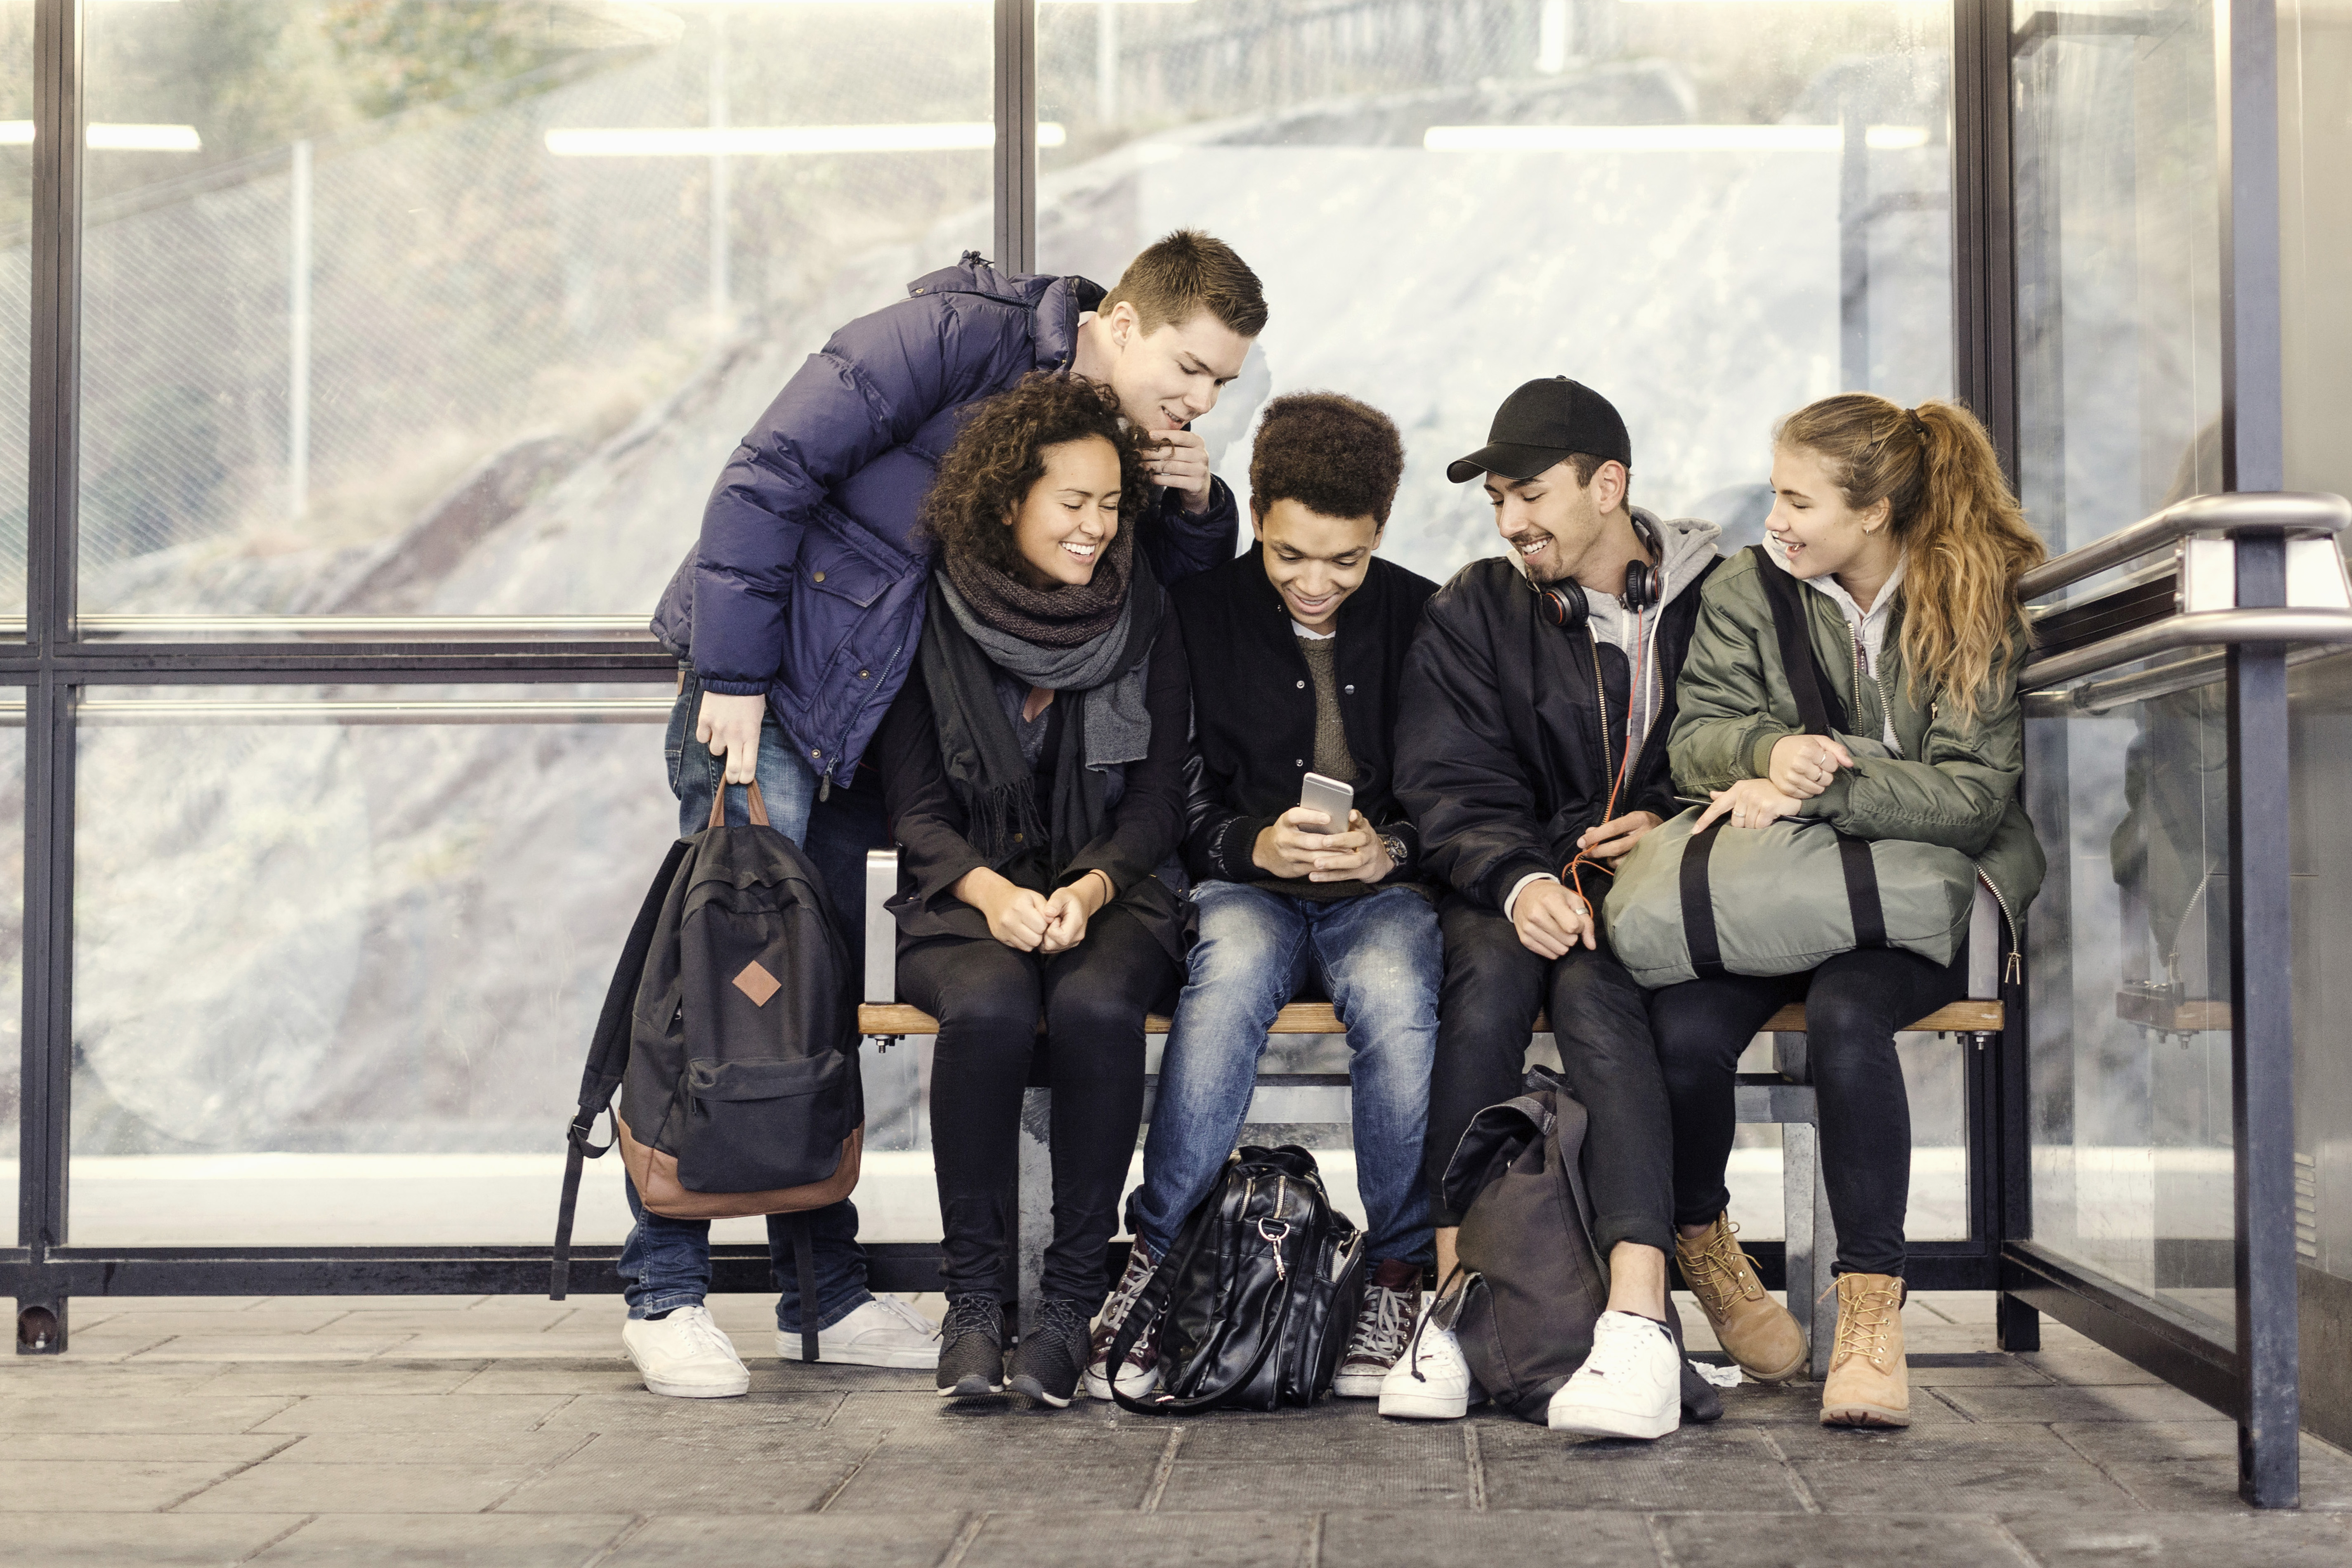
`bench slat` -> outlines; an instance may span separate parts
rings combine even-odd
[[[898,1004],[863,1004],[859,1009],[859,1032],[868,1036],[925,1036],[937,1034],[937,1020],[915,1006]],[[1942,1008],[1909,1026],[1914,1031],[1999,1031],[2005,1026],[2002,1004],[1997,1001],[1962,1001]],[[1344,1030],[1329,1003],[1292,1003],[1282,1009],[1271,1031],[1276,1034],[1338,1034]],[[1802,1005],[1791,1005],[1776,1013],[1765,1025],[1765,1031],[1801,1032],[1805,1028]],[[1147,1019],[1145,1033],[1162,1036],[1170,1030],[1170,1019],[1154,1014]],[[1549,1022],[1539,1015],[1534,1026],[1534,1033],[1549,1033]]]

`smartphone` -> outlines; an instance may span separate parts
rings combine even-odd
[[[1352,809],[1352,785],[1309,771],[1304,777],[1300,803],[1302,807],[1321,811],[1328,816],[1329,825],[1324,831],[1334,834],[1347,831]]]

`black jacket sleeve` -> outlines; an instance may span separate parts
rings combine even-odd
[[[1106,830],[1075,856],[1061,879],[1066,884],[1097,868],[1108,875],[1117,893],[1123,896],[1157,871],[1176,852],[1182,838],[1185,811],[1184,761],[1190,746],[1190,678],[1179,623],[1173,613],[1164,615],[1147,672],[1146,702],[1152,731],[1145,758],[1126,766],[1123,797],[1111,811]]]
[[[965,816],[947,779],[940,757],[934,710],[919,671],[908,680],[878,731],[875,751],[884,781],[886,812],[899,847],[901,893],[911,888],[919,909],[929,910],[968,872],[987,865],[964,837]]]
[[[1212,475],[1210,505],[1198,515],[1183,510],[1181,492],[1167,489],[1158,490],[1153,525],[1138,537],[1150,565],[1163,584],[1171,584],[1228,562],[1236,554],[1238,540],[1238,506],[1234,493],[1224,481]]]
[[[1254,860],[1254,847],[1260,833],[1278,820],[1278,816],[1255,816],[1231,808],[1229,782],[1216,777],[1196,742],[1189,747],[1185,763],[1186,802],[1186,832],[1183,847],[1186,868],[1194,880],[1258,881],[1271,876]]]
[[[1497,910],[1513,885],[1528,874],[1558,872],[1545,840],[1545,814],[1506,722],[1493,658],[1494,634],[1477,599],[1456,587],[1433,598],[1406,658],[1397,745],[1397,795],[1419,827],[1422,868],[1441,878],[1465,897]]]

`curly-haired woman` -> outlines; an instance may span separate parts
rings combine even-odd
[[[1754,829],[1787,815],[1823,819],[1858,838],[1927,841],[1966,852],[2013,923],[2040,886],[2044,858],[2017,796],[2023,742],[2016,680],[2027,638],[2016,584],[2045,553],[2009,491],[1982,426],[1962,407],[1933,400],[1910,410],[1866,393],[1820,400],[1787,417],[1776,432],[1769,545],[1729,560],[1708,579],[1683,674],[1669,753],[1679,786],[1714,797],[1701,821]],[[1806,1347],[1789,1314],[1762,1292],[1724,1216],[1737,1059],[1779,1006],[1804,1003],[1826,1190],[1837,1233],[1838,1335],[1820,1416],[1825,1426],[1906,1426],[1909,1405],[1900,1324],[1911,1129],[1895,1032],[1967,994],[1966,948],[1947,967],[1897,948],[1857,949],[1790,976],[1697,978],[1653,994],[1653,1029],[1672,1102],[1678,1260],[1727,1351],[1761,1379],[1787,1378],[1802,1367]],[[1806,735],[1781,661],[1762,574],[1780,571],[1801,581],[1812,656],[1850,717],[1851,735]]]
[[[1179,627],[1135,538],[1149,489],[1139,439],[1120,425],[1115,397],[1090,381],[1035,374],[980,407],[943,458],[924,523],[942,549],[916,668],[877,737],[887,806],[901,848],[898,979],[903,994],[940,1020],[929,1090],[949,1304],[936,1379],[943,1397],[997,1395],[1005,1385],[998,1290],[1009,1247],[1003,1198],[1013,1181],[1017,1128],[1042,1011],[1051,1103],[1054,1236],[1045,1256],[1041,1312],[1024,1332],[1010,1374],[1013,1392],[1055,1408],[1070,1401],[1087,1359],[1087,1327],[1108,1291],[1107,1250],[1142,1109],[1145,1014],[1173,995],[1186,940],[1184,908],[1157,873],[1181,838],[1190,682]]]

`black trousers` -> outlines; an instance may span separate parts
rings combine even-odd
[[[1674,1116],[1675,1218],[1679,1225],[1709,1222],[1728,1205],[1725,1170],[1736,1133],[1734,1096],[1738,1058],[1769,1017],[1782,1005],[1801,1001],[1806,1009],[1808,1058],[1816,1092],[1824,1185],[1837,1232],[1836,1271],[1901,1275],[1912,1137],[1907,1096],[1895,1042],[1895,1031],[1967,994],[1968,955],[1965,944],[1948,968],[1899,949],[1860,950],[1831,959],[1811,971],[1785,976],[1700,979],[1660,989],[1651,998],[1652,1017]]]
[[[1153,1004],[1172,1000],[1180,972],[1163,947],[1129,911],[1115,903],[1097,914],[1078,948],[1051,956],[1019,952],[992,939],[937,938],[906,948],[898,959],[900,987],[908,999],[940,1020],[929,1091],[935,1163],[944,1235],[942,1272],[948,1295],[996,1294],[1010,1251],[1005,1195],[1014,1187],[1023,1095],[1036,1051],[1045,1049],[1050,1087],[1054,1235],[1044,1258],[1044,1293],[1081,1301],[1091,1315],[1108,1293],[1107,1247],[1118,1226],[1118,1203],[1136,1146],[1145,1079],[1144,1021]],[[1042,1042],[1035,1030],[1042,1010],[1047,1027]]]
[[[1672,1250],[1672,1131],[1667,1094],[1652,1039],[1644,994],[1607,948],[1575,948],[1559,960],[1545,960],[1523,945],[1509,920],[1451,895],[1439,911],[1446,954],[1423,1159],[1435,1226],[1458,1226],[1464,1216],[1443,1204],[1442,1178],[1462,1135],[1478,1110],[1517,1096],[1523,1084],[1525,1054],[1537,1013],[1547,1012],[1562,1062],[1562,1076],[1589,1114],[1582,1166],[1595,1209],[1597,1244],[1603,1257],[1621,1240]]]

